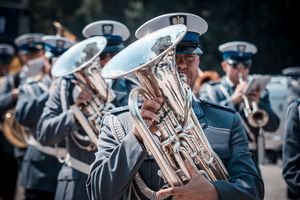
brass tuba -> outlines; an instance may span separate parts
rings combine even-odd
[[[264,110],[258,108],[258,106],[256,102],[251,100],[245,95],[243,95],[244,111],[245,117],[246,117],[249,124],[253,127],[257,128],[261,128],[265,126],[268,122],[269,121],[269,117],[268,113]],[[239,83],[243,83],[244,81],[242,75],[243,74],[238,74],[239,78]]]
[[[134,82],[140,87],[132,90],[129,99],[129,108],[136,127],[142,138],[147,149],[153,156],[160,168],[160,173],[170,186],[182,185],[188,182],[191,177],[183,160],[187,160],[199,173],[204,174],[207,179],[212,180],[228,180],[228,174],[221,160],[213,150],[210,145],[192,108],[192,92],[187,83],[186,76],[182,74],[179,75],[175,60],[175,48],[187,32],[186,26],[182,25],[172,25],[151,33],[131,44],[108,62],[101,72],[103,77],[108,79],[112,79],[124,76]],[[160,97],[164,99],[164,103],[162,107],[159,111],[159,118],[156,120],[155,125],[148,128],[142,118],[138,106],[138,99],[140,95],[146,99]]]
[[[54,77],[60,77],[72,74],[75,76],[74,85],[75,83],[75,89],[78,93],[82,90],[88,90],[92,96],[92,100],[84,105],[71,105],[71,109],[79,122],[89,137],[90,144],[86,147],[82,147],[86,150],[91,151],[96,149],[98,135],[100,128],[101,119],[105,111],[114,107],[110,102],[114,99],[115,95],[108,85],[102,77],[100,72],[101,72],[100,60],[99,56],[105,47],[107,42],[105,38],[101,36],[96,36],[82,41],[76,44],[66,51],[55,63],[51,72]],[[78,134],[71,134],[75,136],[74,140],[86,140],[86,138]]]

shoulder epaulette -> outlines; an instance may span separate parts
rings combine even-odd
[[[224,106],[214,103],[210,101],[208,101],[201,99],[201,101],[200,99],[201,103],[207,105],[207,106],[216,108],[228,111],[233,113],[237,113],[236,112],[234,109]]]

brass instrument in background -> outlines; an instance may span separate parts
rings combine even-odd
[[[56,31],[56,35],[62,36],[74,41],[76,41],[76,36],[72,33],[60,23],[56,21],[54,21],[53,24],[54,28],[55,26]]]
[[[82,41],[76,44],[66,51],[57,61],[54,65],[51,72],[53,77],[60,77],[72,74],[76,77],[74,81],[75,87],[73,91],[73,97],[75,92],[78,96],[81,90],[85,90],[92,94],[92,100],[84,105],[71,105],[71,108],[75,116],[87,134],[88,138],[84,137],[78,133],[72,134],[74,141],[85,141],[90,144],[84,147],[77,142],[78,146],[88,151],[92,151],[96,149],[101,120],[105,110],[113,108],[113,104],[109,103],[114,99],[115,96],[113,92],[103,78],[102,78],[100,73],[101,69],[99,56],[105,47],[107,42],[105,38],[100,36],[96,36]]]
[[[15,110],[13,109],[11,109],[9,110],[3,114],[3,121],[1,125],[1,128],[3,132],[4,136],[7,140],[9,142],[13,145],[19,148],[23,148],[27,147],[26,139],[27,135],[27,132],[24,127],[19,124],[16,119],[14,114]],[[0,80],[0,87],[4,87],[6,83],[7,80],[6,77],[1,77]]]
[[[207,82],[214,81],[218,81],[220,78],[219,74],[215,71],[209,70],[205,71],[200,71],[194,85],[193,92],[195,96],[199,97],[200,95],[199,96],[201,89],[202,85],[206,83]]]
[[[245,95],[243,95],[244,111],[245,117],[246,117],[249,124],[253,127],[257,128],[261,128],[265,126],[267,124],[269,120],[269,116],[267,112],[263,110],[258,108],[258,106],[256,102],[250,99]],[[242,75],[243,74],[239,74],[239,83],[243,83],[244,81]]]
[[[182,39],[188,30],[185,25],[174,25],[159,30],[149,34],[130,45],[119,53],[106,64],[101,73],[104,78],[111,79],[118,78],[124,76],[140,86],[132,90],[129,99],[129,108],[136,127],[142,138],[147,149],[154,157],[159,166],[164,179],[171,186],[183,185],[189,181],[191,177],[184,162],[186,160],[200,173],[204,175],[209,180],[228,180],[228,173],[221,160],[213,150],[210,145],[192,108],[192,92],[187,83],[187,77],[183,74],[179,74],[176,66],[175,51],[176,46]],[[150,99],[160,97],[164,99],[164,103],[161,109],[158,111],[159,117],[149,129],[141,116],[138,106],[138,101],[140,94],[145,99]]]
[[[17,121],[14,114],[15,110],[13,109],[11,109],[4,114],[4,121],[2,125],[3,133],[6,139],[13,145],[19,148],[24,148],[28,146],[26,140],[27,142],[28,137],[28,133],[25,128],[26,127],[21,126]]]

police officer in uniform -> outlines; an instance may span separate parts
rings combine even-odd
[[[288,186],[288,199],[300,199],[300,169],[299,165],[300,161],[300,67],[290,67],[283,70],[282,74],[288,77],[288,81],[289,99],[288,98],[289,105],[286,116],[285,130],[285,134],[283,148],[283,177],[286,182]]]
[[[203,126],[204,131],[212,147],[222,160],[229,173],[230,177],[229,182],[223,181],[216,181],[210,182],[203,176],[191,170],[192,178],[189,183],[184,186],[174,187],[163,189],[164,181],[157,173],[159,168],[154,159],[148,153],[139,134],[134,127],[132,120],[127,107],[121,108],[111,111],[113,115],[117,116],[126,135],[120,142],[113,132],[115,123],[110,123],[111,114],[104,117],[103,124],[99,138],[99,150],[96,155],[96,159],[92,165],[87,185],[88,192],[90,199],[156,199],[156,195],[159,197],[165,197],[170,195],[175,199],[262,199],[264,190],[262,181],[250,156],[247,139],[239,117],[233,110],[203,101],[199,101],[194,98],[193,103],[193,109],[198,119]],[[207,23],[201,17],[188,13],[170,13],[155,18],[147,22],[136,31],[136,36],[139,38],[147,34],[169,25],[181,23],[187,25],[187,33],[181,42],[177,45],[176,54],[176,63],[180,73],[184,73],[187,77],[187,81],[192,89],[198,74],[198,67],[200,63],[200,59],[199,55],[203,53],[200,47],[199,38],[207,29]],[[145,100],[141,107],[141,114],[144,119],[146,124],[150,126],[157,116],[157,112],[162,104],[162,99],[156,98],[151,100]],[[138,184],[134,177],[138,171],[141,178],[145,184]],[[155,195],[154,191],[161,190]]]
[[[94,154],[96,150],[90,149],[87,145],[91,142],[82,140],[86,135],[70,108],[71,105],[89,101],[91,97],[87,91],[83,90],[75,97],[74,92],[76,87],[73,75],[67,75],[61,79],[53,93],[50,96],[38,125],[38,139],[42,144],[47,145],[55,144],[66,138],[68,156],[58,176],[58,184],[55,199],[79,199],[83,200],[88,198],[85,187],[90,165],[95,158]],[[124,40],[128,38],[129,32],[125,26],[115,22],[111,22],[110,25],[113,31],[108,39],[108,43],[104,50],[107,52],[116,52],[122,49]],[[122,105],[123,101],[127,103],[127,99],[119,98],[116,92],[116,97],[112,103],[115,105]],[[92,35],[89,36],[95,35],[93,26],[91,26]],[[121,92],[129,93],[126,88]],[[82,139],[78,140],[80,136]],[[88,27],[86,30],[90,30]]]
[[[112,20],[101,20],[99,21],[93,22],[89,24],[83,29],[82,34],[87,38],[95,36],[104,36],[107,40],[108,43],[106,48],[101,52],[100,58],[101,66],[105,67],[103,66],[117,53],[124,48],[124,42],[128,39],[130,35],[129,31],[125,25],[119,22]],[[117,107],[128,104],[128,98],[129,92],[135,85],[131,81],[124,78],[120,78],[115,80],[111,80],[110,84],[116,95],[117,101],[115,105]]]
[[[4,170],[1,170],[0,174],[1,179],[0,184],[0,199],[9,200],[14,198],[15,193],[16,183],[18,172],[17,162],[14,156],[14,147],[7,140],[4,136],[2,131],[0,128],[0,162],[3,163]],[[7,81],[6,76],[8,76],[9,70],[9,65],[11,62],[15,52],[14,48],[11,44],[7,44],[3,43],[4,44],[0,44],[0,98],[2,99],[3,92],[6,81]],[[0,123],[4,122],[1,115]]]
[[[203,85],[200,91],[200,98],[214,102],[223,106],[227,106],[237,111],[241,116],[245,126],[251,144],[250,148],[253,154],[253,159],[258,167],[258,162],[257,139],[259,134],[260,128],[253,127],[249,124],[244,112],[243,111],[243,91],[247,88],[248,84],[247,85],[248,75],[252,66],[252,56],[257,52],[257,48],[251,43],[240,41],[233,41],[220,45],[219,50],[222,54],[222,60],[221,65],[226,75],[222,78],[220,82],[211,82]],[[262,129],[273,133],[279,126],[279,118],[272,109],[269,98],[269,94],[267,90],[261,91],[259,87],[257,90],[247,95],[248,99],[256,102],[259,108],[267,112],[269,116],[269,121]],[[239,81],[242,78],[244,82]]]
[[[61,36],[44,36],[41,40],[44,44],[47,56],[41,55],[43,65],[36,79],[30,77],[24,84],[20,86],[20,92],[16,107],[16,117],[19,123],[29,129],[30,133],[27,140],[28,146],[25,156],[24,156],[21,173],[21,184],[25,189],[25,199],[29,200],[48,199],[54,199],[54,196],[57,183],[57,176],[62,165],[57,158],[64,156],[65,150],[59,147],[45,147],[38,143],[35,138],[37,124],[49,95],[49,88],[51,84],[51,67],[51,63],[65,51],[75,43]]]

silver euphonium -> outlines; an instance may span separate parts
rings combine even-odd
[[[243,95],[244,113],[247,120],[249,124],[253,127],[257,128],[261,128],[265,126],[268,122],[269,121],[269,117],[268,113],[264,110],[258,108],[258,106],[256,102],[250,99],[245,95]],[[239,83],[243,83],[244,81],[242,75],[243,74],[238,74],[239,78]]]
[[[208,180],[228,180],[228,174],[222,162],[212,149],[192,109],[192,92],[187,83],[186,77],[182,74],[179,75],[175,61],[175,48],[187,32],[186,26],[182,25],[174,25],[159,30],[149,34],[133,43],[122,51],[106,64],[105,68],[101,71],[103,78],[116,78],[124,76],[137,84],[139,87],[132,90],[129,99],[129,108],[136,127],[141,136],[148,151],[153,156],[160,168],[163,178],[167,181],[170,186],[182,185],[188,182],[191,177],[183,160],[187,160],[196,170],[205,175]],[[149,129],[141,116],[138,106],[138,100],[140,95],[145,99],[151,99],[157,97],[163,97],[164,103],[162,107],[159,111],[159,117]]]
[[[65,76],[71,74],[75,76],[75,80],[74,81],[75,87],[73,91],[73,97],[79,94],[81,90],[89,91],[92,96],[92,100],[81,105],[71,105],[71,109],[79,122],[89,137],[90,138],[83,137],[77,133],[78,134],[73,134],[77,139],[85,141],[87,139],[91,141],[90,145],[85,149],[89,151],[96,150],[98,134],[100,130],[100,124],[104,112],[114,107],[110,102],[114,99],[115,95],[101,75],[101,69],[99,56],[107,44],[106,38],[100,36],[96,36],[82,41],[76,44],[66,51],[55,63],[52,69],[52,75],[55,77]]]

